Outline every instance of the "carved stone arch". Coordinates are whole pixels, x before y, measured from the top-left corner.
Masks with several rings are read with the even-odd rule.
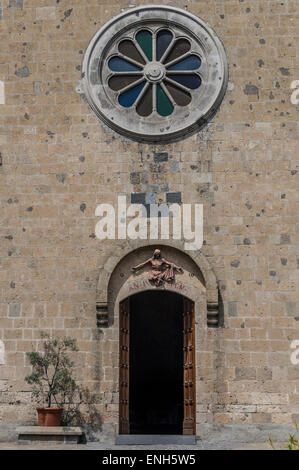
[[[162,253],[169,252],[168,259],[180,265],[180,261],[172,259],[174,256],[189,266],[189,270],[200,283],[204,287],[207,305],[207,322],[209,326],[214,326],[218,324],[218,291],[216,277],[207,259],[201,251],[184,251],[184,243],[168,239],[167,243],[160,242],[156,244],[142,240],[124,241],[124,242],[113,250],[113,253],[108,254],[105,262],[100,270],[97,288],[97,314],[98,326],[107,326],[113,322],[114,310],[113,305],[119,292],[125,283],[132,278],[131,267],[145,260],[145,256],[150,257],[156,248],[160,248]],[[190,290],[195,289],[194,280],[189,282]],[[113,286],[112,280],[119,276],[119,282]],[[147,290],[150,286],[144,286],[143,290]],[[183,294],[188,298],[187,293]]]

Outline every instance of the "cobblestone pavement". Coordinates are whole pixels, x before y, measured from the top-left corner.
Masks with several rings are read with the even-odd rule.
[[[50,444],[46,445],[42,444],[29,444],[7,443],[0,443],[0,451],[5,450],[84,450],[147,450],[151,451],[158,450],[272,450],[268,443],[239,443],[235,444],[231,442],[225,442],[217,444],[214,444],[202,442],[192,446],[185,445],[154,445],[150,446],[142,445],[134,445],[128,446],[112,445],[95,442],[88,442],[90,443],[77,445],[71,444]],[[284,444],[282,443],[278,443],[274,446],[278,449],[283,448]]]

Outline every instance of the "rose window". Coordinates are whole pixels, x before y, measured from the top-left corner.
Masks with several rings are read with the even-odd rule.
[[[215,33],[199,18],[183,10],[171,7],[155,6],[147,6],[128,10],[109,22],[95,35],[86,51],[83,64],[83,77],[77,91],[84,95],[91,107],[105,124],[117,131],[133,139],[144,141],[171,141],[199,129],[214,114],[224,95],[227,82],[227,63],[224,48]]]
[[[133,106],[138,115],[146,117],[155,112],[162,116],[171,116],[176,106],[188,106],[192,99],[192,91],[200,87],[202,80],[200,74],[201,61],[200,56],[192,52],[190,40],[183,37],[176,38],[174,32],[169,29],[161,29],[156,32],[141,28],[132,39],[125,39],[118,44],[118,50],[119,54],[112,57],[108,60],[108,67],[113,73],[108,82],[109,87],[113,90],[118,92],[117,98],[120,105],[126,108]]]

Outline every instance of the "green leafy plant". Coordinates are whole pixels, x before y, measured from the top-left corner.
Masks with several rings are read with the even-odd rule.
[[[77,384],[73,377],[73,363],[68,356],[67,351],[73,352],[78,351],[76,340],[67,337],[61,338],[52,338],[47,334],[41,331],[41,337],[43,340],[43,350],[41,353],[34,351],[27,353],[32,369],[32,373],[25,377],[25,381],[29,384],[33,386],[33,397],[37,403],[43,407],[45,404],[50,408],[54,402],[55,407],[63,408],[62,421],[62,426],[79,425],[86,429],[86,433],[93,440],[93,431],[97,432],[101,423],[101,417],[97,408],[99,397],[87,388]]]
[[[287,443],[284,447],[285,449],[290,450],[299,450],[299,438],[298,431],[299,433],[299,428],[297,424],[295,424],[294,427],[296,429],[296,433],[298,434],[289,434]],[[273,443],[272,439],[269,439],[268,443],[274,450],[278,450],[275,448],[274,441]]]
[[[296,430],[297,434],[298,435],[291,434],[289,435],[287,447],[288,450],[299,450],[299,438],[298,433],[299,429],[297,424],[294,425],[294,426]]]
[[[32,369],[32,373],[25,377],[25,381],[29,384],[33,386],[33,396],[39,404],[45,404],[51,409],[54,401],[56,407],[61,407],[68,397],[73,395],[78,387],[75,382],[72,375],[73,363],[68,356],[67,351],[78,351],[76,340],[67,337],[61,338],[51,338],[46,332],[41,332],[41,337],[43,340],[43,352],[32,351],[27,353]]]

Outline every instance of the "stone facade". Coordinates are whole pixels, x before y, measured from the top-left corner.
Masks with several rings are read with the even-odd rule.
[[[197,271],[196,299],[197,377],[197,433],[204,436],[211,429],[236,429],[236,435],[249,430],[254,439],[263,425],[267,432],[258,438],[267,440],[269,432],[299,421],[299,366],[291,363],[291,342],[299,338],[299,274],[297,221],[298,201],[298,106],[291,103],[291,85],[299,65],[297,0],[199,0],[186,4],[169,0],[167,4],[187,9],[209,23],[224,43],[230,64],[228,89],[218,113],[201,131],[174,144],[158,145],[136,143],[103,126],[75,90],[80,79],[83,54],[92,35],[107,21],[131,2],[91,0],[0,0],[0,79],[1,83],[0,120],[1,261],[0,280],[0,425],[3,440],[20,424],[33,424],[37,418],[24,377],[31,371],[25,352],[39,347],[40,330],[77,338],[79,349],[75,359],[77,377],[97,394],[103,432],[118,433],[118,301],[124,286],[117,277],[119,266],[129,283],[129,268],[151,252],[150,241],[98,240],[95,236],[95,207],[101,203],[117,204],[117,194],[127,194],[128,201],[202,203],[204,207],[204,245],[193,261],[180,242],[166,243],[175,263]],[[218,302],[223,318],[218,328],[208,328],[206,320],[209,294],[213,302]],[[110,324],[105,329],[97,325],[97,306],[108,310]]]

